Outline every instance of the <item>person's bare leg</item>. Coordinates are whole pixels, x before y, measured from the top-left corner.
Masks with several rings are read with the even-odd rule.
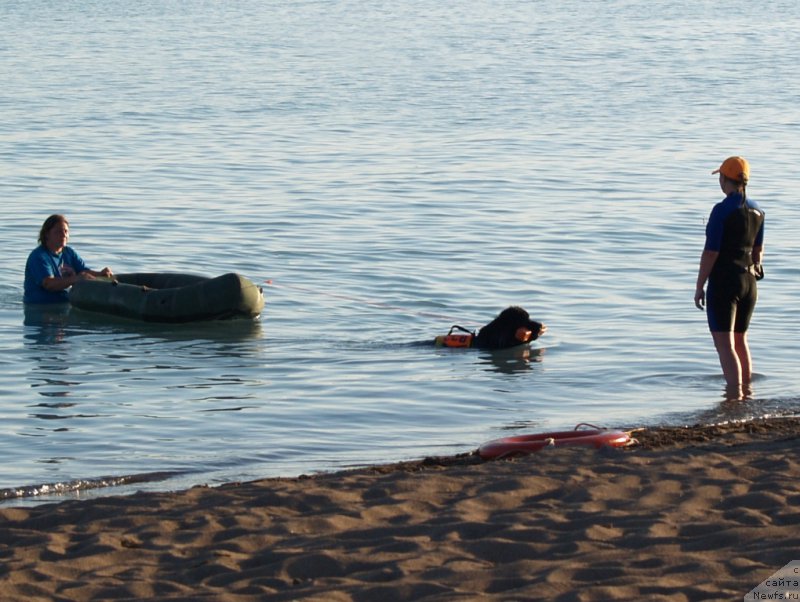
[[[744,384],[750,384],[752,377],[752,363],[751,356],[747,339],[747,333],[739,333],[733,332],[734,342],[734,349],[738,359],[741,371],[741,382]]]
[[[720,364],[728,386],[731,387],[739,387],[742,383],[742,367],[739,357],[735,348],[734,337],[734,333],[730,332],[711,332],[719,357]]]

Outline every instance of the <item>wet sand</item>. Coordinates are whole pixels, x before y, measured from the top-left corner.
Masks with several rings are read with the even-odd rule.
[[[5,601],[174,600],[260,601],[265,600],[323,600],[327,601],[462,600],[741,600],[746,593],[792,560],[800,558],[800,419],[785,418],[714,427],[662,428],[635,432],[639,445],[623,449],[557,448],[510,460],[482,461],[475,453],[299,478],[266,480],[170,493],[148,493],[0,510],[0,598]]]

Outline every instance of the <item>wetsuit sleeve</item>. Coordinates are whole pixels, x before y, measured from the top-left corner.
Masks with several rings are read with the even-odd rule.
[[[754,244],[755,247],[762,247],[763,245],[764,233],[764,222],[762,219],[761,227],[760,225],[759,231],[755,239]]]
[[[725,218],[723,207],[719,204],[713,208],[706,226],[706,241],[704,250],[709,251],[720,251],[722,245],[723,233],[723,229]]]

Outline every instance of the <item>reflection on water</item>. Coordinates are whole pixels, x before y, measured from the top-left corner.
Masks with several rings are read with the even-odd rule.
[[[48,344],[63,343],[68,332],[75,334],[85,334],[99,331],[110,335],[119,334],[178,341],[190,341],[203,340],[222,343],[261,338],[262,328],[260,319],[239,319],[175,324],[142,322],[105,314],[84,311],[74,308],[68,304],[51,304],[49,305],[24,305],[25,343]]]
[[[66,303],[60,304],[34,305],[24,305],[24,322],[25,327],[23,336],[26,344],[32,344],[53,345],[63,342],[70,314],[70,305]]]
[[[510,349],[487,352],[480,352],[479,358],[481,363],[488,366],[488,369],[503,374],[511,374],[527,372],[533,368],[533,364],[542,362],[546,348],[532,348],[527,345],[521,345]]]
[[[151,324],[77,310],[66,304],[24,306],[23,352],[30,389],[38,396],[46,398],[74,398],[71,402],[42,402],[28,406],[34,409],[28,416],[37,421],[63,421],[69,425],[56,428],[51,432],[66,432],[81,426],[88,419],[115,418],[117,401],[127,398],[126,390],[139,390],[143,384],[154,380],[153,369],[166,373],[159,379],[164,389],[210,389],[218,393],[205,395],[204,399],[240,401],[250,396],[242,393],[230,394],[222,391],[249,386],[251,381],[238,374],[238,368],[231,374],[222,376],[205,368],[219,365],[222,358],[236,361],[258,356],[259,348],[250,346],[249,341],[259,345],[262,333],[260,321],[246,319],[185,324]],[[118,392],[115,397],[95,399],[96,383],[106,383]],[[198,373],[190,382],[169,378],[168,373],[184,370]],[[231,409],[214,407],[201,411],[221,411]],[[34,429],[51,428],[32,422]],[[165,365],[168,356],[172,356],[171,365]]]

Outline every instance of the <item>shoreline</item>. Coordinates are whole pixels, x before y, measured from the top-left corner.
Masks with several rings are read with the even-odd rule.
[[[161,599],[166,600],[443,600],[480,599],[625,600],[737,600],[796,557],[800,548],[800,465],[796,454],[800,439],[800,418],[785,417],[709,426],[663,427],[635,431],[638,445],[620,449],[556,448],[513,459],[486,461],[471,453],[288,478],[274,478],[173,492],[141,493],[0,509],[0,589],[7,600]]]

